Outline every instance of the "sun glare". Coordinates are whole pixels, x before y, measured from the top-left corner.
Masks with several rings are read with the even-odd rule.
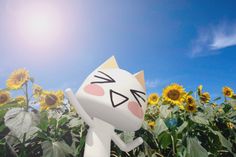
[[[49,45],[57,41],[59,37],[63,34],[63,17],[60,13],[60,11],[53,7],[49,5],[30,4],[32,5],[26,6],[21,10],[19,15],[17,15],[17,19],[18,27],[20,35],[24,40],[32,45]]]
[[[26,60],[30,60],[35,64],[42,59],[45,63],[46,60],[56,60],[64,55],[67,48],[70,43],[71,31],[73,29],[70,29],[72,24],[71,16],[70,5],[65,3],[67,1],[45,0],[37,0],[33,1],[29,0],[17,0],[18,3],[8,3],[7,8],[8,15],[7,24],[7,30],[8,39],[10,47],[12,54],[17,55]]]

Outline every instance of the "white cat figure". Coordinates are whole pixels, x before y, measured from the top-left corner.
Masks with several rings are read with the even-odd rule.
[[[106,61],[87,77],[77,92],[75,97],[71,89],[67,89],[66,93],[69,100],[73,105],[76,111],[89,126],[84,153],[84,157],[110,157],[110,148],[111,140],[123,151],[128,152],[143,143],[142,137],[140,137],[129,143],[125,144],[115,132],[114,129],[125,131],[136,131],[141,127],[144,117],[145,109],[146,111],[147,101],[145,91],[145,84],[143,71],[133,75],[126,71],[119,68],[114,57],[112,57]]]

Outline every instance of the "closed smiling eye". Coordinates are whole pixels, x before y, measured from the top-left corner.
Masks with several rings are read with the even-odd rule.
[[[129,100],[129,98],[122,94],[111,89],[110,90],[110,97],[112,105],[114,108],[119,106],[123,104]]]
[[[113,83],[116,81],[114,79],[107,74],[101,71],[97,71],[101,74],[103,75],[94,75],[94,77],[99,79],[100,80],[96,81],[91,82],[91,84],[98,83]]]
[[[130,90],[133,96],[134,96],[140,107],[142,106],[140,102],[140,98],[143,102],[146,102],[146,99],[144,98],[146,95],[144,92],[132,89]]]

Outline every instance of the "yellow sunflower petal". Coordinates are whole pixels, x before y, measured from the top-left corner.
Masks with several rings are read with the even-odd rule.
[[[46,110],[54,108],[56,108],[61,105],[64,99],[64,95],[62,91],[43,91],[43,93],[40,99],[40,105],[42,110]]]
[[[153,105],[157,105],[159,100],[159,97],[157,93],[153,93],[149,95],[148,100],[148,104]]]
[[[226,123],[228,128],[231,129],[235,128],[234,127],[234,124],[232,122],[228,122]]]
[[[208,103],[210,100],[210,94],[207,92],[205,92],[201,94],[200,97],[201,102],[206,103]]]
[[[186,111],[191,112],[193,113],[197,111],[197,107],[195,103],[191,103],[193,104],[186,104],[185,109]]]
[[[43,91],[42,87],[36,84],[34,84],[33,87],[33,94],[35,98],[39,98]]]
[[[183,104],[179,105],[178,106],[180,110],[184,110],[185,108]]]
[[[197,91],[198,95],[200,96],[202,94],[202,90],[203,86],[201,85],[199,85]]]
[[[222,93],[223,91],[224,96],[228,97],[232,97],[234,95],[234,91],[229,87],[226,86],[222,88]]]
[[[6,82],[6,86],[10,89],[15,90],[20,88],[30,79],[29,72],[25,69],[19,69],[15,71],[11,74]]]
[[[26,97],[24,96],[17,96],[15,99],[16,102],[17,100],[17,103],[23,106],[27,105],[26,104]]]
[[[150,121],[149,123],[148,121],[148,126],[152,128],[153,129],[154,128],[156,124],[155,121]]]
[[[187,97],[186,95],[185,101],[187,104],[191,104],[195,103],[195,102],[194,98],[190,95],[188,95]]]
[[[185,100],[183,99],[186,92],[185,92],[183,87],[181,85],[177,84],[172,84],[168,86],[163,90],[163,95],[162,93],[164,100],[165,101],[174,105],[179,105]]]
[[[7,91],[0,91],[0,106],[2,106],[9,102],[11,98],[10,93]]]

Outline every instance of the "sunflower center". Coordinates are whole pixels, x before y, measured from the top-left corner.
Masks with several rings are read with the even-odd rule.
[[[58,98],[54,95],[53,94],[49,94],[51,95],[47,95],[45,98],[45,101],[48,106],[54,105],[57,101]]]
[[[193,111],[194,110],[194,106],[190,105],[189,104],[188,109],[189,111]]]
[[[170,99],[174,100],[178,100],[180,96],[180,92],[178,90],[172,89],[174,90],[170,90],[167,95]]]
[[[200,97],[202,101],[205,101],[203,102],[207,101],[207,96],[205,95],[201,95],[201,97]]]
[[[229,96],[230,94],[231,96],[231,91],[227,90],[225,93],[225,95]]]
[[[192,104],[193,102],[192,98],[189,98],[187,99],[189,104]]]
[[[15,83],[20,83],[24,80],[25,76],[24,74],[20,74],[16,75],[15,79]]]
[[[151,100],[153,101],[157,101],[158,97],[157,99],[157,96],[153,96]]]
[[[5,94],[1,94],[0,97],[0,104],[5,103],[8,99],[7,95]]]

